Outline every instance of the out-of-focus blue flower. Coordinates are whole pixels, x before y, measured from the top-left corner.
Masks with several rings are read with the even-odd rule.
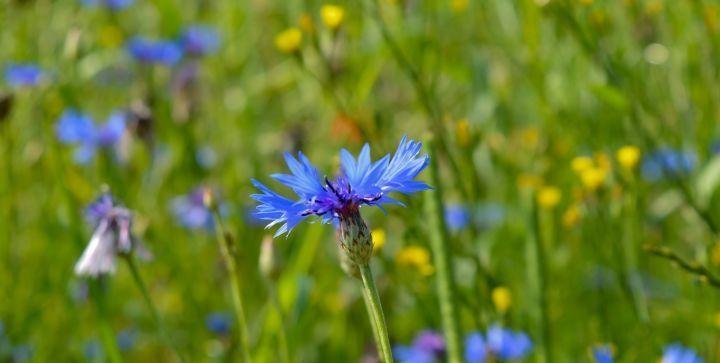
[[[465,340],[465,358],[466,362],[471,363],[485,363],[488,355],[488,351],[486,343],[482,333],[476,332],[468,335]]]
[[[132,211],[118,205],[110,194],[105,193],[87,207],[86,212],[86,218],[94,227],[94,232],[88,245],[75,266],[75,275],[94,277],[114,273],[117,255],[127,254],[134,250],[142,257],[147,258],[148,253],[136,238],[131,234],[132,224]]]
[[[196,153],[196,160],[200,166],[207,170],[207,169],[211,169],[216,165],[217,161],[217,154],[213,148],[209,146],[205,146],[200,148]]]
[[[613,353],[613,349],[610,345],[604,344],[605,345],[600,345],[593,347],[592,352],[593,357],[596,363],[614,363]]]
[[[111,10],[116,11],[122,10],[130,6],[135,1],[131,0],[81,0],[81,3],[85,6],[103,6]]]
[[[488,229],[496,226],[502,222],[505,217],[506,211],[505,207],[499,204],[495,203],[484,203],[477,206],[475,214],[473,218],[479,229]]]
[[[662,358],[662,363],[704,363],[704,360],[697,355],[692,349],[686,347],[679,343],[675,343],[668,345],[664,348]]]
[[[212,333],[218,335],[225,335],[229,334],[232,324],[232,319],[230,315],[226,313],[222,312],[215,312],[207,315],[205,321],[207,329]]]
[[[197,25],[187,27],[180,37],[180,42],[186,54],[194,56],[203,56],[214,52],[218,49],[220,42],[219,34],[216,29],[207,26]]]
[[[137,332],[133,329],[124,329],[117,333],[116,338],[117,345],[120,350],[124,352],[131,350],[135,344],[137,340]]]
[[[533,345],[527,334],[510,330],[502,327],[496,324],[490,327],[485,336],[478,332],[472,333],[466,337],[465,345],[466,343],[465,352],[466,360],[470,363],[484,363],[489,355],[501,361],[521,359],[526,356],[531,352]]]
[[[102,347],[99,341],[95,340],[89,340],[84,343],[83,348],[83,355],[87,361],[94,361],[101,356],[103,352]]]
[[[463,205],[457,204],[451,204],[445,207],[445,219],[449,230],[455,232],[459,231],[463,229],[467,226],[471,219],[471,214],[467,207]]]
[[[69,109],[62,114],[56,125],[56,130],[59,140],[66,144],[72,144],[77,146],[74,155],[75,161],[81,164],[87,163],[94,157],[96,150],[100,147],[111,148],[117,146],[126,130],[126,113],[122,112],[113,112],[106,123],[99,126],[96,126],[90,117],[74,109]]]
[[[412,345],[408,346],[401,345],[393,348],[393,353],[398,361],[404,363],[432,363],[440,360],[445,355],[445,343],[443,337],[435,331],[429,330],[424,330],[418,334],[413,341]]]
[[[10,65],[5,68],[4,77],[7,84],[13,87],[32,86],[39,85],[43,79],[45,75],[43,71],[39,66],[32,64],[13,64],[15,65]]]
[[[669,148],[662,148],[644,157],[641,169],[643,175],[647,180],[656,181],[665,178],[676,178],[688,174],[693,170],[696,163],[696,156],[694,153],[681,151]]]
[[[160,64],[168,66],[174,65],[179,62],[183,55],[183,51],[176,42],[163,40],[152,40],[140,37],[133,37],[126,46],[131,56],[141,63],[152,64]]]
[[[20,344],[22,345],[17,345],[12,348],[12,362],[19,363],[28,361],[32,358],[34,351],[33,347],[29,344]]]
[[[320,216],[323,223],[343,222],[359,215],[359,207],[363,205],[377,206],[381,208],[383,204],[403,204],[387,195],[393,192],[408,194],[428,189],[429,185],[413,179],[428,165],[429,159],[428,155],[418,156],[423,144],[403,137],[396,152],[392,157],[388,155],[375,162],[371,161],[369,144],[365,144],[356,160],[347,150],[340,150],[341,174],[333,180],[326,177],[323,181],[314,165],[300,152],[297,159],[287,152],[285,160],[292,174],[273,174],[272,177],[291,188],[298,197],[297,201],[287,198],[271,190],[253,178],[252,182],[263,194],[253,194],[252,198],[260,203],[257,208],[256,216],[269,222],[267,228],[280,224],[275,236],[288,233],[300,222],[311,215]]]
[[[207,193],[214,193],[207,187],[202,186],[194,189],[187,195],[176,197],[170,203],[172,211],[179,223],[185,227],[191,229],[206,229],[210,230],[214,227],[214,223],[212,211],[207,208],[204,203],[204,195]]]

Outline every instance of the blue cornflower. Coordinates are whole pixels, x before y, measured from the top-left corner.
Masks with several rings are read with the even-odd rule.
[[[133,4],[134,0],[81,0],[82,5],[87,6],[103,6],[110,10],[115,11],[123,10]]]
[[[102,195],[86,208],[86,218],[90,224],[94,226],[94,232],[88,245],[75,266],[75,275],[95,277],[106,274],[111,274],[115,272],[116,259],[117,255],[126,255],[135,251],[142,257],[147,258],[149,254],[139,240],[132,235],[132,212],[124,207],[119,206],[111,195],[106,193]]]
[[[397,346],[393,348],[393,352],[397,361],[404,363],[432,363],[440,360],[445,355],[445,343],[443,337],[435,331],[429,330],[424,330],[418,334],[411,346]]]
[[[285,197],[271,190],[253,178],[252,182],[263,194],[253,194],[252,198],[260,203],[257,207],[256,216],[270,222],[267,226],[281,225],[275,235],[288,234],[300,222],[311,215],[320,216],[323,223],[334,223],[337,227],[339,244],[353,263],[364,264],[368,262],[372,253],[372,242],[368,228],[358,210],[363,205],[377,206],[382,209],[383,204],[403,204],[387,195],[393,192],[408,194],[428,189],[429,185],[414,179],[429,163],[428,155],[418,156],[423,144],[403,137],[394,155],[387,155],[375,162],[371,161],[369,144],[363,147],[357,159],[344,149],[340,152],[341,172],[333,181],[327,177],[322,180],[317,170],[300,151],[297,159],[287,152],[285,160],[292,174],[273,174],[272,177],[291,188],[298,197],[295,201]]]
[[[232,324],[232,318],[229,314],[222,312],[215,312],[207,315],[205,319],[205,323],[208,330],[212,333],[218,335],[225,335],[229,334]]]
[[[665,178],[676,178],[690,173],[694,168],[696,161],[696,155],[691,152],[686,152],[669,148],[661,148],[646,156],[643,161],[641,168],[642,173],[645,178],[651,181],[656,181]]]
[[[210,193],[214,194],[210,188],[201,186],[194,189],[187,195],[176,197],[170,203],[172,211],[180,224],[189,229],[212,229],[214,225],[213,215],[211,210],[206,207],[204,200],[206,194]]]
[[[194,25],[186,28],[180,38],[180,43],[184,51],[188,54],[194,56],[203,56],[215,52],[218,48],[220,44],[220,38],[216,29],[206,26]]]
[[[66,144],[77,145],[74,155],[75,161],[82,164],[89,162],[94,157],[95,153],[98,148],[111,148],[116,147],[119,143],[126,130],[126,121],[127,115],[123,112],[118,111],[111,114],[106,123],[98,126],[95,125],[91,117],[74,109],[68,109],[61,116],[56,125],[56,130],[59,140]]]
[[[5,80],[11,87],[34,86],[39,85],[45,76],[44,71],[39,66],[32,64],[17,64],[6,66],[4,74]]]
[[[471,333],[466,339],[465,356],[468,363],[484,363],[490,355],[500,361],[521,359],[529,354],[532,349],[533,345],[527,334],[506,329],[496,324],[490,327],[484,337],[480,332]]]
[[[141,63],[152,64],[159,64],[167,66],[171,66],[179,62],[183,55],[183,51],[176,42],[163,40],[152,40],[140,37],[133,37],[126,46],[131,56]]]
[[[612,363],[614,362],[612,345],[604,344],[602,345],[598,345],[592,348],[592,354],[594,359],[596,363]]]
[[[467,207],[463,205],[457,204],[451,204],[445,207],[445,219],[449,230],[455,232],[459,231],[463,229],[468,225],[471,220],[471,214]]]
[[[692,349],[686,347],[679,343],[673,343],[664,347],[663,352],[662,359],[662,363],[702,363],[705,361],[696,354]]]
[[[119,350],[125,352],[131,350],[135,344],[137,340],[137,332],[133,329],[124,329],[117,333],[116,338],[117,348],[118,346]]]

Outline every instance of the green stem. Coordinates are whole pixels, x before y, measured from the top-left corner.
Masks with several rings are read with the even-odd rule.
[[[286,332],[284,323],[282,310],[277,293],[277,289],[276,285],[274,281],[269,281],[268,284],[270,297],[279,319],[279,329],[277,333],[280,347],[280,353],[281,359],[283,363],[290,363],[290,356]]]
[[[243,305],[240,284],[237,274],[236,262],[230,251],[230,247],[233,243],[232,239],[223,226],[221,217],[216,206],[210,209],[212,209],[216,225],[216,234],[217,240],[221,254],[227,268],[231,283],[231,292],[234,309],[239,328],[239,338],[244,361],[248,363],[252,361],[250,354],[250,350],[249,335]]]
[[[535,301],[533,312],[533,316],[540,336],[540,358],[539,362],[546,363],[554,363],[551,344],[551,332],[549,324],[549,314],[548,310],[546,256],[539,223],[539,216],[534,193],[529,196],[530,200],[529,206],[530,210],[530,217],[531,233],[529,233],[526,248],[528,279],[529,288]]]
[[[373,337],[375,344],[379,347],[382,339],[379,334],[378,328],[378,324],[373,313],[371,309],[371,305],[372,301],[367,289],[363,288],[362,291],[363,298],[369,318],[371,321],[371,326],[373,333]]]
[[[444,217],[443,196],[443,190],[439,174],[435,140],[432,136],[427,139],[431,155],[429,171],[432,185],[436,189],[426,192],[426,200],[427,214],[430,218],[430,242],[433,255],[433,259],[436,269],[436,281],[440,305],[441,315],[445,338],[447,342],[448,362],[453,363],[462,363],[462,358],[457,311],[455,304],[455,287],[453,281],[453,268],[450,260],[449,245],[449,235]]]
[[[138,268],[132,255],[127,255],[124,259],[125,259],[132,275],[134,281],[140,291],[146,305],[151,314],[161,339],[169,346],[175,356],[176,360],[180,362],[184,362],[184,360],[180,354],[178,348],[170,338],[165,328],[157,308],[152,300],[140,273]]]
[[[98,277],[100,278],[89,281],[93,286],[90,287],[93,298],[95,300],[98,314],[101,339],[104,351],[107,356],[110,363],[122,363],[123,360],[117,346],[115,335],[108,319],[104,295],[105,292],[103,288],[104,277]]]
[[[377,330],[376,334],[378,339],[378,350],[382,363],[393,363],[393,359],[391,347],[388,336],[388,332],[378,292],[369,264],[358,265],[361,276],[364,293],[366,297],[367,308],[371,314],[371,324],[375,325]]]
[[[639,276],[637,272],[637,256],[635,243],[638,239],[638,234],[636,228],[637,224],[636,211],[636,200],[634,186],[633,184],[632,188],[624,198],[624,233],[622,241],[623,245],[623,259],[622,259],[625,278],[624,284],[628,284],[636,312],[640,321],[644,323],[649,320],[649,314],[646,294]]]

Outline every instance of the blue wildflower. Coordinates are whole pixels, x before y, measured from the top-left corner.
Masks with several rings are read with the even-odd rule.
[[[180,42],[186,54],[194,56],[203,56],[214,52],[219,48],[220,40],[217,30],[210,27],[197,25],[187,27],[180,37]]]
[[[222,312],[215,312],[207,315],[205,319],[205,323],[208,330],[212,333],[218,335],[225,335],[229,334],[232,324],[232,319],[230,315],[226,313]]]
[[[451,204],[445,207],[445,219],[449,230],[455,232],[459,231],[465,228],[469,223],[471,219],[471,215],[470,212],[466,206],[458,204]]]
[[[101,6],[105,7],[110,10],[115,11],[123,10],[133,4],[134,0],[81,0],[82,5],[87,6]]]
[[[96,126],[91,118],[87,115],[73,109],[69,109],[62,114],[56,125],[56,131],[59,139],[62,143],[77,145],[74,155],[75,161],[82,164],[89,162],[94,156],[96,151],[99,147],[110,148],[117,146],[126,130],[126,114],[123,112],[114,112],[105,124]]]
[[[121,350],[120,351],[126,352],[132,349],[135,344],[137,340],[137,332],[133,329],[124,329],[117,333],[116,338],[117,347]]]
[[[133,58],[142,63],[151,64],[159,64],[167,66],[171,66],[179,62],[183,55],[183,52],[179,45],[172,41],[159,40],[155,41],[140,37],[133,37],[126,46]]]
[[[666,346],[663,350],[662,363],[702,363],[705,361],[696,354],[692,349],[686,347],[679,343],[674,343]]]
[[[411,346],[397,346],[393,348],[393,353],[398,361],[404,363],[432,363],[440,360],[445,355],[445,343],[443,337],[435,331],[429,330],[424,330],[418,334]]]
[[[16,346],[12,348],[12,362],[19,363],[29,361],[32,357],[34,353],[33,347],[29,344],[22,344]]]
[[[324,223],[337,222],[356,212],[361,205],[379,206],[386,204],[403,204],[387,195],[393,192],[408,194],[428,189],[429,185],[413,179],[428,165],[429,159],[427,155],[418,156],[422,144],[403,137],[394,156],[387,155],[376,162],[371,162],[369,144],[364,145],[357,160],[345,149],[341,150],[341,174],[333,180],[325,177],[323,183],[317,170],[300,151],[297,159],[287,152],[285,160],[292,174],[273,174],[272,177],[291,188],[299,198],[295,201],[274,192],[253,178],[252,182],[263,194],[253,194],[252,198],[259,202],[255,215],[263,220],[270,221],[267,227],[281,225],[275,235],[289,233],[300,222],[311,215],[319,215]]]
[[[642,173],[645,178],[651,181],[656,181],[665,178],[676,178],[690,173],[694,168],[696,161],[696,154],[689,152],[685,152],[669,148],[662,148],[646,156],[643,161],[641,168]]]
[[[43,79],[45,75],[43,71],[39,66],[32,64],[16,64],[7,66],[4,73],[5,80],[11,87],[34,86],[39,85]]]
[[[613,352],[613,348],[609,345],[605,344],[603,345],[598,345],[592,348],[592,353],[593,357],[596,363],[614,363]]]
[[[148,253],[141,244],[139,240],[132,235],[132,211],[118,205],[110,194],[105,193],[86,208],[86,218],[94,227],[94,232],[88,245],[75,266],[75,275],[95,277],[101,275],[114,273],[117,255],[129,254],[135,251],[142,257],[148,257]]]
[[[466,346],[465,351],[466,360],[470,363],[484,363],[490,355],[500,361],[521,359],[531,352],[533,345],[527,334],[506,329],[498,325],[493,325],[488,330],[485,336],[478,332],[468,335],[465,342]]]
[[[204,197],[206,193],[213,193],[208,187],[197,187],[191,191],[188,195],[181,196],[174,198],[171,202],[171,209],[180,224],[189,229],[212,229],[214,225],[213,215],[211,210],[206,207],[204,201]]]

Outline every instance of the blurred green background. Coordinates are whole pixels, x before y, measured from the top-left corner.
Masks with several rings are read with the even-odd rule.
[[[281,153],[302,150],[327,175],[337,169],[341,146],[355,153],[368,141],[376,158],[393,151],[403,134],[419,140],[431,132],[442,142],[438,155],[446,206],[463,207],[470,220],[450,233],[462,333],[483,329],[495,321],[527,332],[539,347],[538,297],[547,298],[547,330],[555,362],[592,362],[591,347],[602,342],[613,344],[619,362],[656,362],[664,345],[677,340],[695,349],[709,362],[720,362],[720,304],[717,289],[704,282],[720,272],[718,237],[720,162],[715,152],[720,112],[720,6],[716,1],[608,0],[382,0],[334,1],[345,13],[338,25],[321,16],[322,1],[217,0],[213,1],[139,0],[118,11],[73,0],[2,0],[0,7],[0,66],[34,62],[45,71],[40,85],[18,87],[3,82],[3,96],[9,99],[0,121],[0,317],[3,327],[0,361],[68,362],[105,360],[99,341],[97,310],[87,295],[87,282],[73,275],[73,266],[93,232],[83,219],[83,209],[105,186],[135,213],[135,230],[155,256],[139,267],[173,339],[192,362],[240,361],[235,330],[219,335],[207,330],[207,314],[232,311],[227,278],[212,232],[182,228],[173,214],[170,201],[202,184],[217,188],[226,206],[225,222],[237,241],[238,265],[255,362],[278,362],[278,333],[284,325],[294,362],[351,362],[374,356],[372,336],[358,283],[340,270],[333,228],[318,223],[301,225],[288,237],[276,238],[281,319],[274,308],[266,280],[257,269],[262,239],[270,233],[248,215],[253,208],[251,177],[277,187],[267,175],[286,170]],[[362,210],[380,246],[373,262],[393,344],[408,344],[419,330],[441,326],[422,197],[403,198],[407,208],[391,206],[387,216],[376,210]],[[112,329],[130,336],[122,357],[131,362],[173,361],[123,264],[106,284]],[[121,153],[101,150],[89,164],[74,162],[72,147],[57,141],[56,122],[68,108],[81,110],[101,122],[114,110],[131,110],[136,119],[123,141]],[[125,47],[133,36],[175,40],[187,25],[215,27],[221,43],[215,52],[171,66],[138,64]],[[692,154],[692,166],[677,175],[653,178],[647,164],[662,147]],[[675,256],[707,268],[699,277],[643,250],[644,245],[669,247]],[[538,292],[529,248],[537,238],[544,249],[545,287]],[[180,88],[174,85],[184,64],[197,64],[197,78]],[[278,36],[291,27],[301,32],[301,40]],[[632,146],[626,159],[615,155],[622,146]],[[543,361],[538,349],[526,362]],[[643,160],[633,161],[634,150],[640,151]]]

